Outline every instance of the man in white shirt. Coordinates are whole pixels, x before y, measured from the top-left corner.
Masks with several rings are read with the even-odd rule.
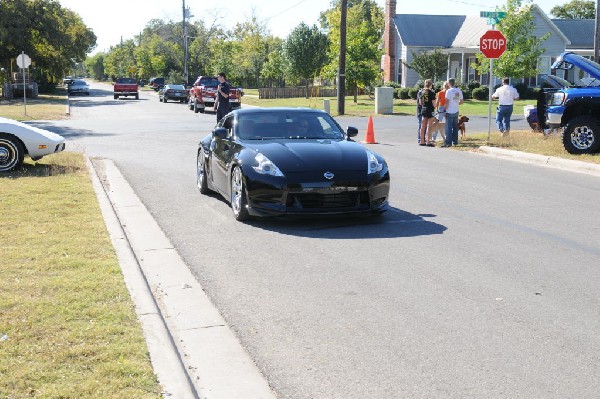
[[[458,144],[458,129],[459,107],[464,101],[463,93],[459,88],[455,87],[455,78],[448,79],[449,89],[446,90],[445,96],[446,98],[446,135],[445,142],[441,147],[450,147]]]
[[[509,84],[509,79],[504,77],[502,86],[497,89],[492,96],[493,99],[499,101],[499,105],[497,109],[496,122],[497,126],[501,133],[502,137],[508,136],[510,129],[510,118],[513,112],[514,101],[519,99],[519,95],[516,89]]]

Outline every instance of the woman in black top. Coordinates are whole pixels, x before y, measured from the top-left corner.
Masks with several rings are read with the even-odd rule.
[[[420,135],[420,141],[419,145],[424,146],[433,146],[431,127],[434,120],[434,114],[437,103],[435,93],[432,88],[433,87],[433,83],[431,79],[427,79],[424,83],[424,88],[422,92],[420,100],[422,120]],[[425,135],[427,132],[427,142],[425,139]]]

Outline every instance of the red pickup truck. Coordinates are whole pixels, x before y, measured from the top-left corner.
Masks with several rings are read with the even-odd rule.
[[[211,110],[212,109],[216,100],[217,94],[217,88],[219,83],[217,77],[199,76],[193,85],[189,92],[188,108],[196,113],[200,112],[203,113],[208,106]],[[237,109],[241,107],[241,97],[243,96],[243,92],[241,88],[237,88],[232,86],[230,91],[229,102],[232,109]]]
[[[134,95],[135,99],[139,99],[139,91],[137,82],[135,78],[117,78],[114,84],[114,99],[117,99],[122,96],[126,97]]]

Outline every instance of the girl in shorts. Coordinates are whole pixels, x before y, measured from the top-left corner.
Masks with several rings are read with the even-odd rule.
[[[434,117],[435,109],[437,104],[435,92],[432,90],[433,83],[431,79],[427,79],[424,83],[424,88],[420,99],[422,120],[420,135],[420,146],[434,146],[432,140],[432,132],[431,127],[434,121]],[[427,133],[427,140],[424,139]]]

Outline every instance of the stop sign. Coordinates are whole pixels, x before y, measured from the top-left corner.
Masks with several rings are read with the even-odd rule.
[[[488,58],[499,58],[503,54],[506,49],[507,40],[504,35],[500,31],[496,30],[489,30],[481,36],[480,41],[480,51]]]

